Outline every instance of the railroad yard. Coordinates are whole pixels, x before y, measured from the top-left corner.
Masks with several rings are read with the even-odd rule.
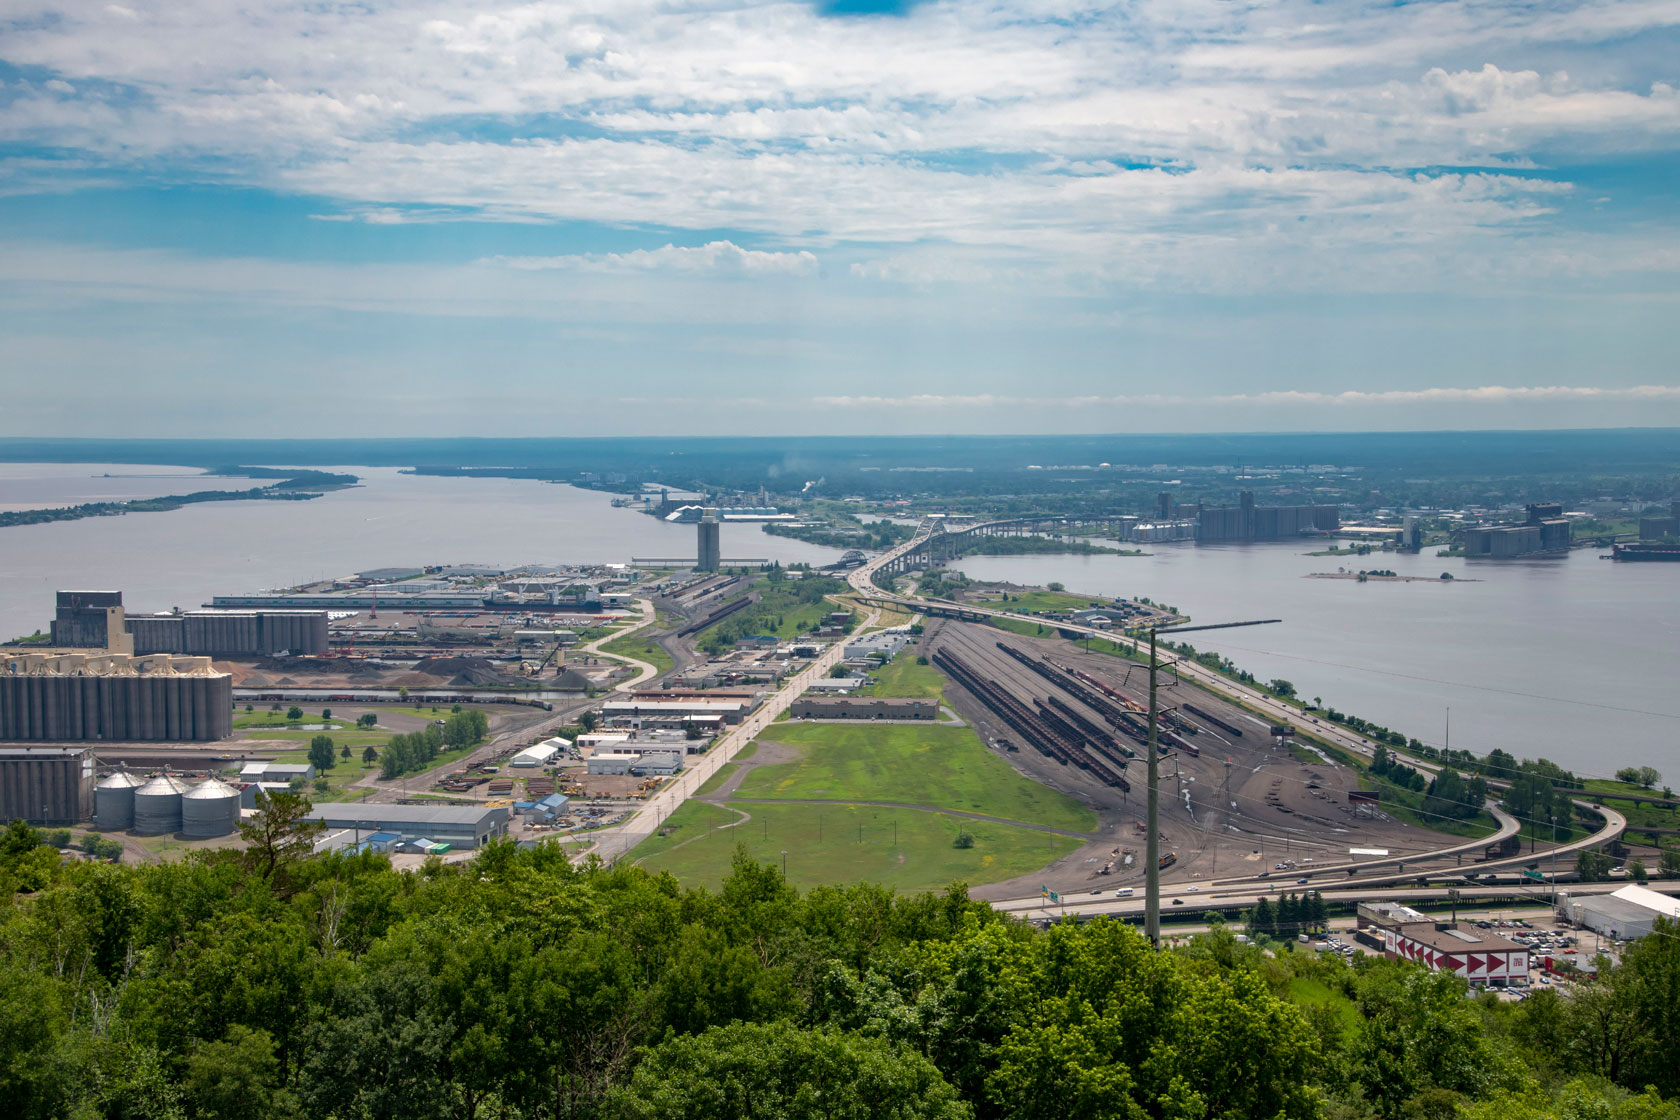
[[[1097,837],[1038,873],[975,888],[977,897],[1009,898],[1046,887],[1066,892],[1141,883],[1144,879],[1147,673],[1138,664],[1081,649],[1077,643],[1020,636],[973,623],[930,619],[922,648],[957,684],[946,689],[946,701],[1023,774],[1095,807],[1100,817]],[[1160,760],[1163,882],[1191,884],[1219,877],[1271,875],[1281,887],[1320,865],[1347,863],[1350,849],[1384,849],[1394,856],[1440,848],[1443,836],[1392,820],[1378,809],[1349,805],[1348,794],[1359,786],[1352,771],[1272,733],[1270,725],[1203,690],[1175,682],[1169,670],[1161,675],[1160,707],[1173,710],[1163,719],[1160,742],[1168,747]],[[1033,744],[1081,743],[1056,758]]]

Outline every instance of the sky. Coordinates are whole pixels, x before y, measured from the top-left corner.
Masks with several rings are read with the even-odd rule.
[[[0,3],[0,435],[297,436],[1382,430],[1680,425],[1680,0],[1507,1],[843,0],[828,4],[603,0],[592,6],[487,1]]]

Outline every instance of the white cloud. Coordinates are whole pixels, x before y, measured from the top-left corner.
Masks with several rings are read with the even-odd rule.
[[[814,248],[856,281],[916,286],[1053,284],[1202,291],[1441,289],[1534,261],[1529,277],[1651,268],[1652,255],[1626,242],[1627,261],[1585,261],[1559,215],[1571,192],[1540,164],[1680,148],[1680,105],[1670,68],[1622,44],[1680,26],[1673,0],[1564,0],[1544,6],[1486,0],[1401,5],[1363,0],[1337,6],[1332,20],[1311,0],[1239,5],[1223,0],[1139,0],[1124,11],[1071,0],[939,0],[896,20],[826,20],[809,3],[694,4],[685,0],[609,0],[583,8],[551,0],[330,4],[282,0],[252,10],[203,0],[148,0],[104,8],[13,0],[2,58],[35,74],[0,97],[0,140],[72,153],[58,182],[66,187],[120,172],[262,187],[327,199],[343,212],[320,217],[376,224],[458,221],[573,222],[659,230],[669,247],[555,260],[540,268],[815,274]],[[4,191],[52,189],[54,176],[38,164],[4,163]]]
[[[680,247],[670,243],[656,250],[636,250],[620,253],[563,255],[548,257],[494,257],[486,262],[526,271],[569,269],[585,271],[617,271],[668,270],[745,275],[807,275],[818,271],[818,258],[809,251],[783,252],[744,249],[724,239],[695,247]]]

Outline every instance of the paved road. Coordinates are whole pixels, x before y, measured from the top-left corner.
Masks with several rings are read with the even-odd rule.
[[[1245,909],[1255,904],[1262,895],[1275,895],[1274,891],[1256,891],[1252,887],[1237,891],[1222,891],[1202,885],[1195,892],[1182,883],[1169,888],[1162,885],[1163,915],[1211,910]],[[1142,888],[1129,898],[1115,899],[1110,889],[1101,896],[1085,893],[1063,892],[1064,904],[1055,910],[1083,916],[1142,917],[1144,906]],[[1445,902],[1443,888],[1383,888],[1375,890],[1356,884],[1357,889],[1328,889],[1323,892],[1327,900],[1345,902],[1354,901]],[[1460,899],[1471,901],[1484,898],[1508,898],[1521,887],[1509,885],[1490,887],[1457,887]],[[992,902],[993,907],[1007,912],[1022,913],[1046,908],[1044,900],[1037,895],[1026,898]],[[1616,882],[1566,885],[1570,895],[1610,893],[1630,884],[1624,880]],[[1536,883],[1530,886],[1536,904],[1549,904],[1550,887]],[[1680,883],[1653,881],[1649,888],[1668,894],[1680,894]],[[1182,901],[1182,906],[1171,905],[1174,898]]]
[[[1175,661],[1177,674],[1215,694],[1235,701],[1278,723],[1311,724],[1311,734],[1342,748],[1370,756],[1379,744],[1355,732],[1317,719],[1260,691],[1188,660]],[[936,606],[957,607],[965,611],[1041,625],[1043,618],[1008,611],[884,591],[872,583],[877,569],[905,549],[907,544],[853,572],[848,580],[860,595],[920,612]],[[1494,835],[1424,853],[1314,868],[1314,875],[1400,864],[1416,865],[1479,850],[1519,832],[1520,822],[1495,803],[1488,806],[1501,826]],[[1560,858],[1610,842],[1626,831],[1626,818],[1617,811],[1575,799],[1574,805],[1600,813],[1607,821],[1600,830],[1580,840],[1556,846],[1555,855]],[[1111,631],[1057,621],[1056,628],[1132,646],[1135,651],[1147,652],[1148,642]],[[1554,857],[1554,849],[1548,848],[1543,852],[1476,864],[1476,870],[1507,868]],[[1391,755],[1426,773],[1436,773],[1441,767],[1381,744]],[[1416,876],[1397,871],[1393,875],[1374,877],[1361,874],[1361,887]],[[1162,883],[1163,894],[1190,886]],[[1224,879],[1222,883],[1241,883],[1243,879]],[[1000,902],[995,905],[1007,907],[1016,903]],[[1022,904],[1037,900],[1016,900]]]
[[[590,853],[610,863],[625,854],[656,830],[664,819],[676,811],[720,766],[732,760],[737,752],[760,734],[801,695],[810,684],[825,677],[830,669],[844,658],[848,646],[879,618],[880,610],[872,610],[852,636],[834,643],[799,674],[789,678],[740,724],[728,731],[696,765],[665,784],[624,823],[589,835],[597,842]],[[874,559],[857,571],[870,573],[916,543],[915,538]]]
[[[659,675],[659,669],[651,663],[625,655],[601,651],[600,647],[605,643],[615,641],[653,625],[656,620],[656,610],[651,600],[644,598],[636,600],[642,617],[637,625],[598,638],[580,647],[578,652],[584,652],[627,664],[638,669],[637,675],[614,686],[614,691],[628,691]]]

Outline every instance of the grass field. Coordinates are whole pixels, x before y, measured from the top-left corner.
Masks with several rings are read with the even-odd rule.
[[[653,664],[661,675],[674,667],[674,660],[645,630],[624,635],[602,644],[599,648],[601,652],[635,658]]]
[[[1005,761],[986,750],[971,727],[860,724],[793,724],[777,728],[767,738],[802,749],[802,757],[795,762],[755,768],[738,790],[741,797],[851,801],[895,801],[941,809],[954,809],[1088,833],[1096,826],[1096,813],[1068,797],[1017,774]]]
[[[729,762],[721,765],[712,776],[707,779],[699,788],[698,795],[706,795],[711,793],[727,781],[733,773],[740,768],[737,762]]]
[[[913,649],[905,649],[891,662],[872,673],[874,683],[860,691],[860,695],[894,698],[938,699],[942,697],[946,677],[932,666],[918,664]]]
[[[1096,597],[1053,591],[1035,590],[1021,593],[1008,592],[1008,601],[992,598],[984,599],[985,605],[997,609],[1005,609],[1020,613],[1052,611],[1071,611],[1111,605]]]
[[[736,827],[719,827],[741,819],[740,814],[714,805],[690,801],[667,821],[669,834],[652,836],[635,850],[637,862],[650,871],[671,871],[684,885],[717,888],[728,874],[738,845],[744,845],[752,859],[781,868],[785,851],[788,881],[804,890],[821,884],[872,881],[904,891],[935,890],[957,881],[978,884],[1028,873],[1075,849],[1075,840],[1018,827],[963,819],[931,811],[885,809],[842,803],[821,806],[752,804],[740,806],[751,818]],[[953,845],[959,831],[967,831],[974,839],[974,847],[960,850]]]

